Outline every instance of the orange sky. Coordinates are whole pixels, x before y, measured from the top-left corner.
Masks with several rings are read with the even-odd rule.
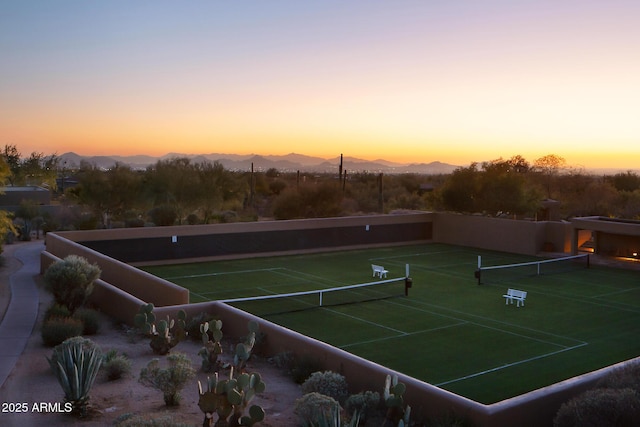
[[[292,152],[329,158],[340,155],[405,162],[441,161],[460,165],[519,154],[531,161],[550,153],[561,155],[573,166],[640,169],[640,53],[640,3],[632,2],[565,1],[514,2],[493,0],[482,2],[345,2],[333,1],[311,4],[290,1],[229,3],[195,2],[187,6],[169,2],[68,2],[35,6],[28,2],[10,2],[0,16],[0,51],[4,60],[0,72],[0,144],[15,144],[24,155],[33,151],[61,154],[71,150],[83,155],[194,153],[283,154]]]

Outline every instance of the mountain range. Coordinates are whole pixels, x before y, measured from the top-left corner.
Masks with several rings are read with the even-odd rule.
[[[61,164],[68,168],[78,167],[83,161],[103,169],[109,169],[118,163],[127,165],[135,169],[144,169],[160,160],[166,160],[174,158],[188,158],[193,162],[217,161],[227,169],[235,171],[250,171],[252,167],[256,171],[265,171],[272,168],[285,172],[294,172],[299,171],[324,173],[339,172],[340,157],[327,159],[294,153],[283,155],[263,155],[251,154],[247,155],[212,153],[208,154],[193,154],[171,153],[158,157],[144,155],[122,156],[117,155],[109,156],[83,156],[69,151],[59,156]],[[362,172],[381,173],[449,174],[459,166],[436,161],[429,163],[396,163],[380,159],[371,161],[345,156],[343,160],[343,169],[350,173]]]

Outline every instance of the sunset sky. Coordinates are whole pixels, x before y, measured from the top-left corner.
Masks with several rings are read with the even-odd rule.
[[[82,155],[112,155],[186,153],[286,154],[292,152],[329,158],[340,155],[405,162],[441,161],[461,165],[520,154],[530,161],[550,153],[563,156],[571,166],[640,169],[640,1],[565,0],[557,1],[474,0],[446,1],[302,1],[298,0],[214,1],[104,1],[66,0],[20,1],[0,0],[0,146],[14,144],[25,156],[34,151],[50,154],[72,151]]]

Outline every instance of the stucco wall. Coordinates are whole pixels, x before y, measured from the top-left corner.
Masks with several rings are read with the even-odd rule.
[[[555,222],[538,222],[476,216],[442,213],[434,213],[433,218],[433,240],[438,242],[485,249],[531,255],[535,255],[546,249],[546,243],[551,243],[554,252],[566,252],[570,247],[570,235],[571,225],[567,223]]]

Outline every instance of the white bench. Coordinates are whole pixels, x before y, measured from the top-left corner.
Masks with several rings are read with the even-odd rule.
[[[513,303],[514,299],[516,301],[517,307],[520,307],[520,302],[524,307],[524,303],[528,292],[509,288],[507,292],[508,293],[502,296],[505,298],[505,304]]]
[[[384,267],[379,265],[371,264],[372,269],[373,273],[373,277],[375,277],[377,274],[380,278],[385,277],[386,279],[388,271],[389,270],[384,269]]]

